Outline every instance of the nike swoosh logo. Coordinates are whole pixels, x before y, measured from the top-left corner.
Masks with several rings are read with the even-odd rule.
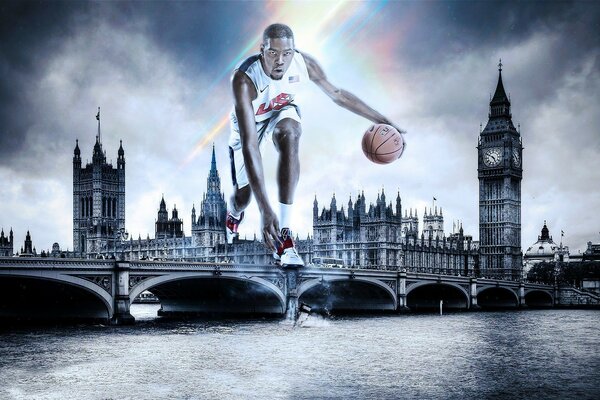
[[[266,87],[261,90],[259,90],[260,92],[261,93],[265,91],[269,86],[268,84]]]

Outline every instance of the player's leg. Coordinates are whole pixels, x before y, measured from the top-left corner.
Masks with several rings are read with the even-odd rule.
[[[226,221],[226,234],[228,243],[232,243],[234,237],[238,237],[238,228],[244,217],[244,212],[251,200],[252,191],[250,187],[242,151],[241,141],[237,119],[234,112],[232,113],[230,123],[229,151],[233,188],[233,193],[230,199]],[[256,124],[259,146],[261,145],[269,121],[264,121]]]
[[[279,155],[277,171],[277,176],[280,208],[279,225],[281,228],[281,235],[282,245],[278,250],[278,255],[281,259],[282,265],[293,265],[300,266],[304,264],[301,258],[300,258],[294,245],[291,229],[291,216],[295,192],[299,179],[300,170],[299,153],[299,143],[302,132],[300,122],[291,118],[285,118],[277,122],[272,134],[274,143]]]
[[[290,118],[285,118],[277,123],[273,132],[273,141],[279,153],[279,157],[277,171],[277,176],[279,195],[279,202],[285,204],[293,204],[295,191],[298,183],[300,170],[299,153],[299,142],[302,132],[300,123]],[[280,227],[290,227],[284,225],[280,222]]]
[[[251,190],[249,185],[240,188],[236,185],[234,188],[234,192],[231,197],[230,200],[231,209],[230,210],[234,215],[238,215],[244,212],[250,202],[251,198]]]
[[[238,236],[238,228],[244,217],[244,211],[249,204],[251,197],[251,189],[247,177],[243,161],[243,156],[240,149],[234,151],[231,147],[229,148],[233,188],[233,193],[230,200],[226,221],[226,230],[227,242],[231,244],[234,238]]]

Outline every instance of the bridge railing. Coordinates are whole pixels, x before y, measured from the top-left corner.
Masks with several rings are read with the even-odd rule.
[[[36,268],[76,269],[111,269],[115,264],[115,260],[79,259],[58,258],[36,257],[0,257],[0,268]]]

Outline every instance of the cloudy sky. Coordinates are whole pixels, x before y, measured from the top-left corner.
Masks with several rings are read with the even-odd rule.
[[[318,58],[331,82],[354,93],[407,131],[407,150],[401,159],[387,166],[371,164],[362,153],[360,141],[370,122],[337,107],[315,87],[309,89],[308,102],[303,106],[302,175],[296,198],[296,231],[303,237],[311,231],[312,202],[316,194],[320,208],[328,205],[334,192],[340,206],[364,190],[368,201],[375,201],[382,188],[391,201],[399,190],[404,209],[416,208],[420,217],[435,195],[444,212],[446,232],[452,231],[453,220],[461,220],[465,231],[478,239],[477,141],[480,123],[487,123],[488,105],[498,79],[497,61],[502,58],[504,86],[511,96],[514,125],[520,124],[524,148],[522,194],[522,244],[525,249],[536,240],[545,219],[555,240],[565,231],[564,241],[574,254],[590,241],[600,242],[600,25],[600,6],[593,2],[441,2],[431,1],[317,2],[5,2],[0,7],[0,227],[14,230],[18,251],[28,229],[39,252],[57,242],[64,248],[72,248],[72,155],[77,138],[84,158],[90,161],[97,128],[95,117],[98,105],[102,111],[102,142],[108,158],[115,163],[120,139],[126,155],[126,226],[131,235],[154,236],[155,215],[163,193],[169,209],[176,205],[189,235],[191,205],[198,207],[205,191],[212,145],[216,148],[217,162],[226,198],[232,193],[227,150],[228,125],[224,122],[231,107],[229,77],[236,64],[258,51],[260,34],[269,22],[289,23],[296,35],[296,47]],[[264,156],[269,195],[276,203],[274,148],[267,146]],[[259,230],[259,213],[253,202],[241,231],[250,237]]]

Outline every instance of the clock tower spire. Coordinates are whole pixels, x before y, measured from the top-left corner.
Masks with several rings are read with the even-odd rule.
[[[502,79],[502,63],[500,60],[498,81],[495,93],[490,102],[489,118],[486,126],[480,133],[478,147],[479,209],[480,257],[480,270],[483,275],[509,279],[517,279],[521,277],[522,262],[521,239],[521,211],[522,147],[520,133],[513,125],[510,100],[506,94]]]

